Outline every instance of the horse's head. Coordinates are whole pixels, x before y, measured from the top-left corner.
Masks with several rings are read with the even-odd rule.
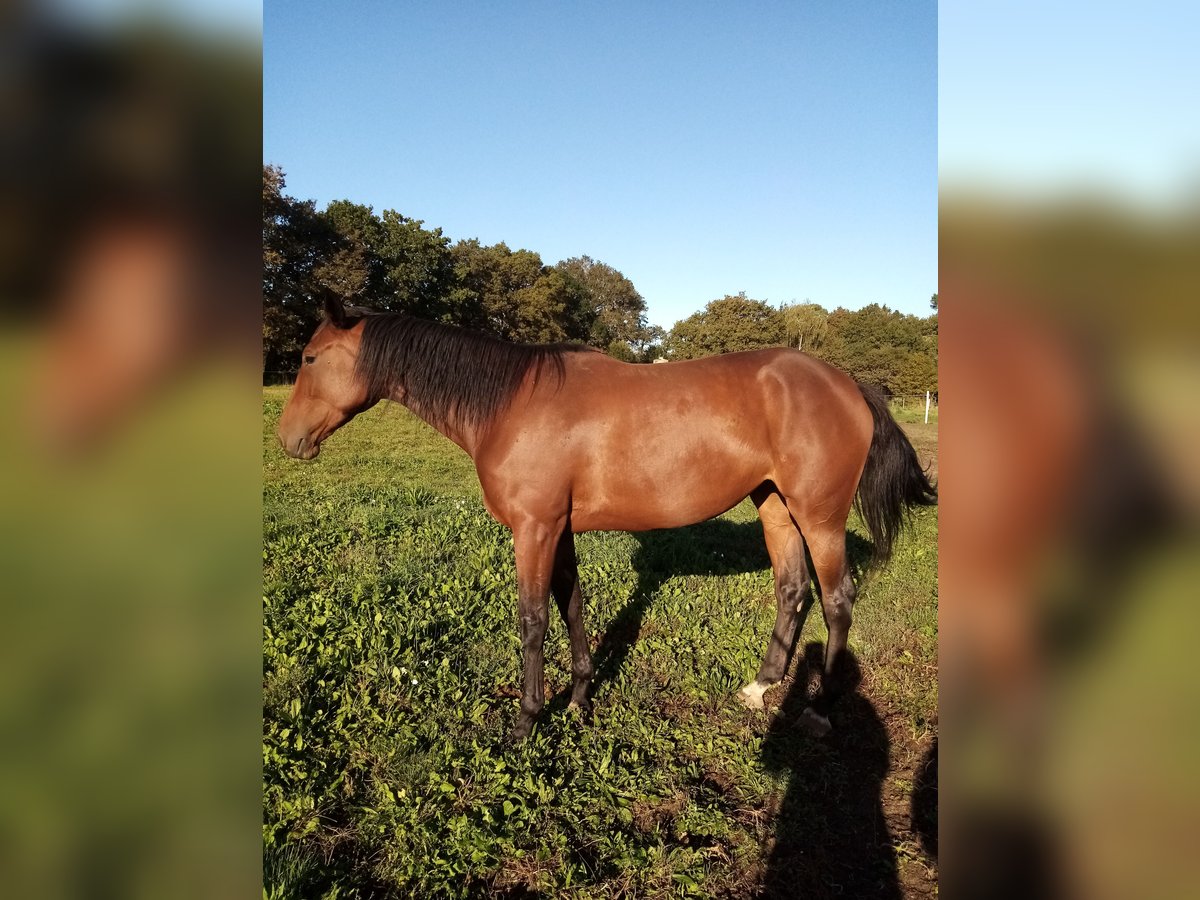
[[[327,296],[325,304],[325,318],[303,350],[298,376],[279,423],[277,434],[284,451],[292,457],[309,460],[317,456],[322,442],[332,433],[359,413],[373,406],[376,401],[369,396],[364,381],[355,373],[363,330],[363,318],[350,318],[339,299]]]

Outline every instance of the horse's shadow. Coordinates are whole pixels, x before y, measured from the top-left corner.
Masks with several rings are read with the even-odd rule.
[[[636,533],[640,545],[632,561],[638,580],[630,600],[605,627],[593,654],[594,672],[592,691],[618,678],[640,634],[646,613],[664,582],[675,576],[709,576],[738,574],[761,571],[771,566],[759,520],[739,523],[723,519],[712,519],[689,527]],[[852,532],[847,532],[847,550],[852,568],[861,572],[870,556],[872,544]],[[813,588],[819,590],[813,578]]]

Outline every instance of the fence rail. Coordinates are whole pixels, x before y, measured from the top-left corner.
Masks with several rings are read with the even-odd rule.
[[[938,421],[938,396],[934,391],[919,395],[905,394],[895,395],[889,398],[889,406],[893,415],[901,421],[907,422],[922,421],[926,424]]]
[[[926,394],[897,394],[893,395],[889,398],[889,402],[898,405],[924,405],[926,401]],[[931,407],[937,407],[938,403],[938,399],[937,395],[931,392],[929,396]]]

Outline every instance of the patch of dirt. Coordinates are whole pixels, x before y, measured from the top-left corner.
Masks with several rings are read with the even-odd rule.
[[[659,800],[653,803],[640,801],[634,803],[631,808],[633,823],[638,830],[644,833],[650,833],[673,821],[683,809],[686,804],[687,798],[680,792],[671,797]]]
[[[562,867],[562,859],[556,854],[551,854],[547,859],[538,859],[533,853],[520,857],[508,857],[491,880],[489,895],[510,898],[538,898],[546,896],[545,889],[552,882],[551,874]]]

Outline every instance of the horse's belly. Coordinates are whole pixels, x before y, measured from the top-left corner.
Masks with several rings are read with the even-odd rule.
[[[595,473],[577,483],[571,498],[571,526],[574,531],[613,530],[637,531],[685,526],[714,517],[735,506],[766,478],[756,466],[709,461],[708,465],[676,469],[668,469],[644,465],[632,465]]]

